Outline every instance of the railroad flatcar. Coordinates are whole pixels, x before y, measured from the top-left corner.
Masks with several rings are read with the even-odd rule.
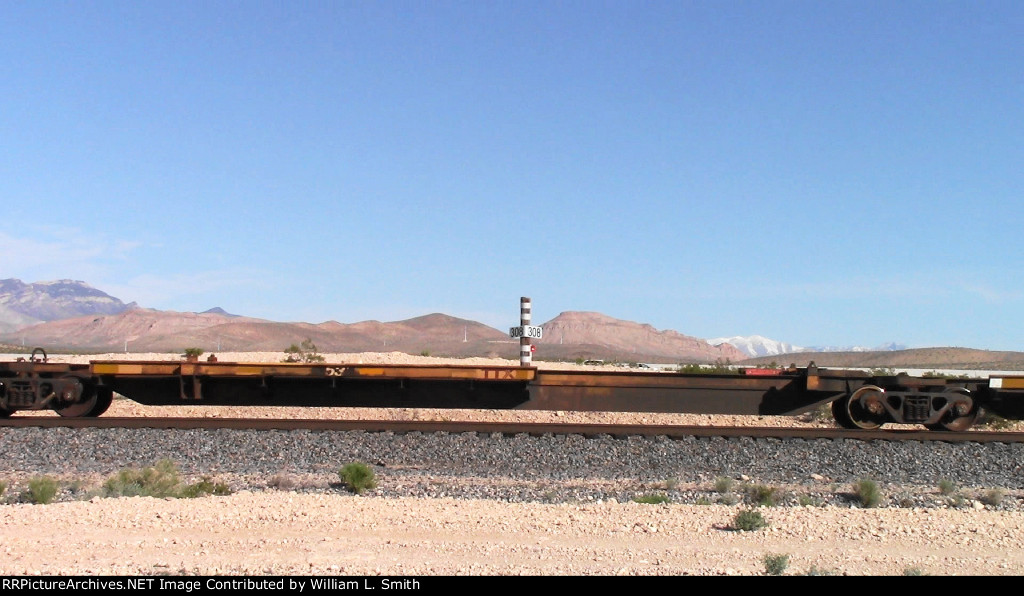
[[[776,369],[740,369],[737,374],[704,374],[638,371],[547,370],[529,366],[393,365],[337,363],[235,363],[193,359],[158,361],[99,360],[83,364],[51,362],[43,349],[35,349],[29,357],[0,363],[0,418],[25,410],[52,410],[65,417],[94,417],[105,413],[116,393],[146,405],[258,405],[548,410],[752,415],[799,415],[829,403],[838,424],[851,429],[876,429],[887,423],[920,424],[934,430],[965,430],[974,424],[983,408],[1010,419],[1024,419],[1024,376],[955,379],[898,375],[876,375],[858,370],[820,369],[814,365]]]

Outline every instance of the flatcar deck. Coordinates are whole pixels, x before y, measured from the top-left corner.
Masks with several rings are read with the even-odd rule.
[[[935,429],[963,430],[973,423],[982,405],[1012,419],[1024,415],[1024,378],[950,379],[902,375],[874,376],[859,370],[833,370],[814,367],[739,371],[735,374],[703,374],[638,371],[547,370],[529,366],[409,365],[342,363],[252,363],[194,359],[159,361],[98,360],[85,364],[56,363],[34,357],[0,364],[0,414],[27,409],[53,409],[67,417],[98,416],[106,409],[114,392],[140,403],[154,405],[275,405],[292,406],[508,409],[760,415],[796,415],[830,402],[838,421],[849,428],[871,430],[886,422],[919,423]]]

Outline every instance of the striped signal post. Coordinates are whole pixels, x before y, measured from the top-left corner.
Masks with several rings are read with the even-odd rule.
[[[520,339],[520,366],[527,367],[531,366],[532,355],[529,335],[524,332]],[[524,330],[531,324],[532,317],[531,312],[532,300],[528,297],[521,297],[521,311],[520,324]]]
[[[520,365],[524,367],[531,366],[532,351],[531,338],[541,339],[542,335],[542,327],[531,326],[531,299],[527,297],[521,297],[521,317],[520,326],[511,328],[509,333],[511,337],[520,339]]]

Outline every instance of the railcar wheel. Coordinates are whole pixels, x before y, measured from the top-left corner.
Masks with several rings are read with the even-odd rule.
[[[874,430],[880,428],[885,421],[884,409],[874,412],[864,405],[865,401],[869,401],[873,398],[882,396],[883,390],[874,386],[866,386],[860,388],[851,395],[845,396],[832,402],[832,413],[838,423],[844,428],[855,430]]]
[[[105,413],[112,403],[113,399],[113,390],[108,387],[96,387],[96,393],[97,399],[95,405],[86,416],[91,417],[97,417]]]
[[[100,397],[96,387],[89,383],[81,382],[81,394],[77,400],[70,404],[62,407],[55,407],[54,409],[61,417],[87,417],[100,403]]]
[[[965,431],[971,427],[978,419],[980,412],[980,406],[977,400],[971,400],[970,407],[954,407],[949,410],[940,421],[934,424],[925,425],[929,430],[958,432]],[[959,391],[957,392],[967,395],[965,392]]]

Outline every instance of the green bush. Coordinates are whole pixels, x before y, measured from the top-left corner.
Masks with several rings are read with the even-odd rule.
[[[710,364],[682,363],[675,369],[678,373],[691,374],[724,375],[728,374],[732,375],[739,374],[737,368],[733,366],[730,360],[717,359],[713,365]]]
[[[938,483],[938,489],[940,493],[945,496],[951,495],[957,492],[958,489],[955,483],[951,480],[946,478],[941,478]]]
[[[4,482],[0,481],[0,497],[1,495],[2,497],[6,490],[7,486],[8,485]]]
[[[733,529],[740,531],[755,531],[765,528],[768,524],[760,512],[755,509],[749,509],[738,512],[734,518],[733,523]]]
[[[158,462],[153,466],[142,469],[124,468],[104,483],[104,489],[108,496],[116,497],[125,496],[147,496],[159,498],[177,497],[181,483],[176,464],[172,460],[166,459]]]
[[[45,476],[38,476],[29,480],[27,494],[31,502],[39,504],[48,504],[54,501],[58,488],[58,484],[55,479]]]
[[[865,508],[872,508],[877,506],[881,501],[882,496],[881,491],[877,483],[870,479],[861,479],[853,485],[854,494],[861,506]]]
[[[667,495],[655,494],[643,495],[632,498],[634,502],[646,504],[662,504],[669,503],[670,499]]]
[[[779,496],[779,492],[778,488],[761,485],[750,485],[745,488],[744,492],[747,502],[760,506],[773,506],[777,504]]]
[[[157,498],[192,498],[208,495],[224,495],[231,494],[230,488],[225,483],[216,483],[205,477],[200,481],[193,484],[183,484],[176,465],[172,460],[166,459],[158,462],[153,466],[142,469],[123,469],[106,481],[103,486],[105,494],[112,497],[129,496],[145,496]]]
[[[339,472],[340,479],[347,489],[359,495],[364,491],[376,488],[377,483],[373,469],[365,463],[356,462],[345,465]]]
[[[325,358],[319,354],[317,346],[312,342],[310,337],[298,344],[292,344],[283,351],[287,355],[284,362],[291,363],[311,363],[324,362]]]
[[[732,478],[726,477],[719,477],[715,479],[714,490],[720,494],[724,494],[732,491],[734,486],[734,482]]]
[[[201,481],[181,487],[178,494],[182,498],[195,498],[203,496],[212,495],[223,496],[230,495],[232,491],[225,483],[215,483],[206,476]]]
[[[766,554],[763,560],[765,567],[765,571],[768,575],[777,576],[782,575],[788,567],[789,563],[789,555],[785,554]]]
[[[812,495],[803,494],[798,497],[798,502],[799,506],[804,507],[820,507],[824,505],[821,499],[817,497]]]

